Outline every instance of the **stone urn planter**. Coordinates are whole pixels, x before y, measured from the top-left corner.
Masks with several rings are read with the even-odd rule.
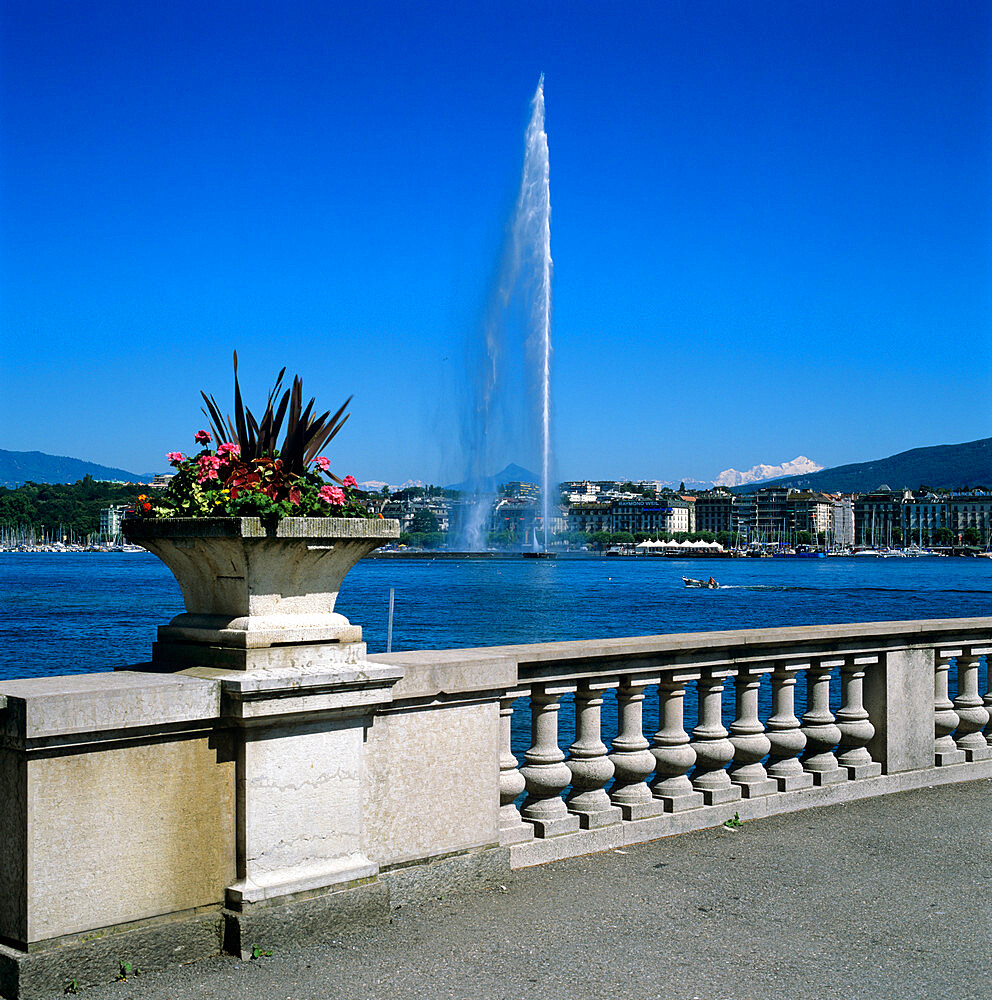
[[[172,660],[181,650],[175,645],[192,643],[230,649],[253,649],[303,643],[360,642],[361,629],[333,610],[340,587],[348,571],[366,554],[399,536],[399,522],[385,519],[300,517],[262,522],[258,517],[126,519],[123,536],[158,556],[175,575],[183,595],[186,610],[160,629],[154,660],[162,660],[162,643],[169,643]],[[236,664],[230,656],[220,658],[224,665],[245,667],[248,663]],[[197,654],[197,662],[203,664],[203,654]]]
[[[375,877],[379,867],[367,855],[364,830],[365,735],[377,710],[391,701],[393,685],[403,676],[403,669],[368,661],[360,630],[333,609],[344,576],[365,554],[400,535],[397,520],[350,518],[288,518],[266,522],[250,518],[127,519],[124,536],[160,557],[177,577],[187,610],[159,629],[151,669],[188,675],[217,685],[220,717],[231,734],[235,764],[237,876],[224,893],[235,950],[244,954],[254,927],[253,906]]]

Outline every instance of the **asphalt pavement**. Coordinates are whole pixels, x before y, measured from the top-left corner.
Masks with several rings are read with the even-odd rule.
[[[349,931],[323,944],[281,951],[249,961],[222,956],[80,992],[82,1000],[178,1000],[237,997],[252,1000],[559,1000],[563,998],[645,1000],[920,1000],[987,1000],[992,986],[992,780],[913,791],[700,832],[515,872],[504,887],[434,898],[393,911],[391,924]]]

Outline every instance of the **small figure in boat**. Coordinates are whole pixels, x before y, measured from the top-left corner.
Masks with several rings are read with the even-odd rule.
[[[707,582],[707,586],[711,589],[714,589],[718,587],[718,583],[712,575]]]

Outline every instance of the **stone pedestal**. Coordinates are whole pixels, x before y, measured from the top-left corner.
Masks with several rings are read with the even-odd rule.
[[[392,687],[403,675],[403,669],[369,662],[360,629],[333,610],[343,577],[362,556],[399,534],[396,521],[337,518],[289,518],[268,523],[254,518],[209,518],[127,522],[126,536],[159,556],[177,576],[187,610],[159,629],[153,652],[153,668],[211,680],[220,687],[220,719],[234,734],[237,877],[226,889],[225,904],[233,912],[356,884],[376,876],[379,868],[367,855],[364,827],[365,733],[377,708],[392,701]]]
[[[364,642],[326,649],[327,657],[304,670],[296,666],[261,668],[247,672],[221,671],[214,668],[190,668],[183,673],[213,680],[221,685],[221,716],[232,724],[235,737],[236,787],[237,880],[226,889],[227,907],[238,910],[249,904],[352,883],[377,875],[378,866],[367,858],[363,820],[364,760],[365,731],[376,708],[392,701],[391,688],[402,675],[402,669],[366,662]]]

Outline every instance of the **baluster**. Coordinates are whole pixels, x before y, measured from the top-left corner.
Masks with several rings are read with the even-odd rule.
[[[985,708],[990,714],[990,721],[983,731],[988,743],[992,746],[992,646],[973,647],[972,653],[977,657],[984,656],[986,661],[986,692],[983,703]]]
[[[511,726],[515,700],[528,694],[526,689],[508,691],[500,700],[500,729],[501,749],[499,761],[499,794],[500,804],[498,824],[499,842],[502,846],[532,840],[534,836],[534,827],[530,824],[523,822],[514,800],[525,790],[525,780],[518,768],[518,762],[511,749]]]
[[[953,652],[937,649],[935,653],[934,696],[935,766],[945,766],[966,762],[966,753],[958,748],[952,735],[958,727],[960,720],[948,693],[948,675]]]
[[[601,707],[603,703],[602,691],[618,685],[618,678],[600,679],[594,681],[584,680],[579,683],[575,698],[576,738],[571,746],[567,765],[571,774],[571,789],[565,801],[569,812],[578,816],[581,829],[594,829],[619,823],[622,817],[621,810],[612,804],[604,787],[614,775],[614,766],[607,754],[607,749],[601,738]]]
[[[655,769],[655,758],[649,748],[650,744],[643,735],[642,710],[646,686],[659,683],[659,677],[639,677],[624,677],[617,692],[618,704],[618,735],[612,742],[610,758],[615,768],[614,781],[610,794],[611,803],[620,808],[624,820],[643,819],[664,812],[664,804],[654,798],[646,780]]]
[[[839,765],[833,750],[839,743],[841,735],[829,706],[831,670],[843,664],[843,659],[820,659],[811,664],[807,671],[807,710],[802,719],[802,730],[806,737],[807,745],[802,760],[804,768],[812,774],[815,784],[819,786],[831,784],[847,780],[849,773]]]
[[[660,681],[658,690],[660,730],[655,733],[651,750],[656,762],[656,777],[650,785],[653,797],[662,803],[667,812],[678,812],[702,806],[704,801],[701,793],[693,789],[687,774],[695,762],[696,756],[684,727],[684,696],[686,683],[699,677],[693,674],[668,675]]]
[[[843,690],[843,704],[836,716],[837,726],[841,734],[838,750],[838,763],[847,770],[848,779],[861,779],[881,775],[881,765],[873,760],[866,746],[876,733],[863,702],[863,686],[866,666],[878,663],[878,656],[861,657],[845,657],[841,670]]]
[[[957,747],[965,752],[967,761],[979,761],[992,758],[992,750],[985,738],[983,731],[990,721],[990,713],[984,706],[982,697],[978,694],[978,676],[979,658],[970,647],[957,650],[958,694],[953,703],[959,717],[959,724],[954,736]]]
[[[795,695],[796,676],[799,670],[808,669],[809,663],[777,663],[771,676],[772,682],[773,713],[768,719],[766,731],[770,744],[770,759],[766,769],[768,773],[776,782],[779,791],[791,791],[812,787],[813,776],[804,769],[798,758],[806,746],[806,739],[795,713]]]
[[[714,805],[738,800],[742,797],[741,788],[731,782],[725,766],[734,758],[734,748],[722,723],[722,695],[725,678],[729,672],[706,669],[697,683],[699,695],[699,713],[698,724],[692,731],[691,745],[696,755],[696,765],[691,776],[693,788],[702,792],[706,805]]]
[[[731,782],[740,787],[743,798],[754,798],[770,794],[778,790],[777,784],[768,774],[761,761],[770,752],[771,744],[758,717],[758,698],[762,675],[770,671],[772,667],[760,668],[741,668],[735,679],[736,717],[730,728],[730,741],[734,748],[733,761],[729,770]]]
[[[525,780],[527,796],[521,809],[522,818],[533,825],[537,836],[548,837],[574,832],[579,829],[579,818],[569,813],[560,793],[571,783],[571,773],[564,761],[565,757],[558,745],[558,696],[573,690],[575,686],[539,684],[534,686],[531,695],[532,725],[532,746],[525,754],[525,764],[520,770]]]

